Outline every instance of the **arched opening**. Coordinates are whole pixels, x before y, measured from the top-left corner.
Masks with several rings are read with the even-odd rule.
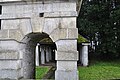
[[[55,54],[56,46],[54,42],[50,39],[49,35],[48,35],[45,33],[31,33],[27,35],[26,35],[22,41],[23,44],[20,46],[24,49],[21,50],[23,57],[22,66],[23,64],[23,74],[24,78],[29,79],[33,79],[37,78],[34,76],[36,75],[35,73],[37,69],[36,70],[36,66],[52,66],[50,67],[54,66],[55,68]]]

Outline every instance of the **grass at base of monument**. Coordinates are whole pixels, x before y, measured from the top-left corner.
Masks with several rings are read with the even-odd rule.
[[[36,68],[35,78],[37,79],[42,79],[43,76],[49,71],[51,67],[49,66],[39,66],[37,67]]]
[[[80,80],[108,80],[112,79],[110,80],[114,79],[117,80],[115,79],[120,79],[120,60],[115,60],[117,61],[107,61],[109,62],[105,61],[93,61],[95,62],[92,61],[90,65],[88,66],[90,67],[78,67],[79,72],[79,76]]]

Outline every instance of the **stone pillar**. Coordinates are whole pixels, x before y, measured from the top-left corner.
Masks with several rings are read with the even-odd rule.
[[[47,45],[46,50],[46,62],[49,62],[49,47]]]
[[[84,66],[88,66],[88,46],[91,44],[87,43],[82,43],[81,56],[81,64]]]
[[[55,72],[55,80],[78,80],[78,76],[77,65],[78,56],[77,47],[77,40],[59,40],[56,42],[57,48],[57,49],[55,57],[57,61],[57,70]]]
[[[79,45],[79,62],[83,61],[81,60],[82,58],[81,54],[82,52],[82,47],[83,46]]]
[[[45,64],[45,53],[44,48],[45,48],[42,44],[41,47],[41,64]]]
[[[28,43],[30,42],[32,41],[30,41],[28,42],[26,43],[21,46],[22,50],[21,52],[23,55],[22,68],[23,66],[23,73],[24,79],[35,79],[35,49],[36,45],[33,43]]]
[[[49,59],[51,62],[52,58],[51,47],[48,47],[49,53]]]
[[[22,64],[21,66],[22,62],[22,55],[20,54],[19,47],[19,42],[12,40],[3,40],[5,41],[1,40],[0,41],[0,80],[7,80],[5,79],[10,80],[16,80],[20,78],[23,78],[22,69]]]
[[[39,66],[39,44],[37,42],[36,51],[36,66]]]

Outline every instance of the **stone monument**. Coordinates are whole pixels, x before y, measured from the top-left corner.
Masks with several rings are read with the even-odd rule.
[[[57,62],[57,68],[55,72],[55,80],[78,80],[77,62],[78,58],[77,44],[78,30],[76,27],[76,18],[78,15],[80,9],[80,5],[82,1],[76,0],[0,0],[0,79],[34,79],[35,71],[35,48],[37,44],[41,39],[49,37],[55,42],[57,49],[55,57]]]

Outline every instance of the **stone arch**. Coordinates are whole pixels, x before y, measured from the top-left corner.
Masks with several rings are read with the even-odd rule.
[[[31,34],[27,34],[23,39],[21,42],[22,42],[20,46],[20,53],[21,51],[20,55],[21,53],[23,57],[22,64],[22,68],[23,72],[22,70],[23,76],[23,78],[28,79],[34,79],[35,77],[35,48],[38,42],[43,39],[46,38],[50,38],[48,34],[44,33],[29,33]]]

